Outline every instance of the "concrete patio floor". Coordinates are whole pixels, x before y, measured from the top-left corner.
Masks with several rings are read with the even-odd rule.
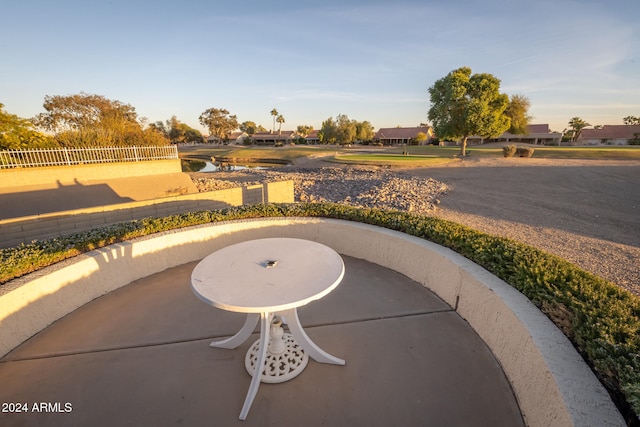
[[[1,426],[225,426],[229,425],[382,426],[519,426],[524,424],[512,389],[490,350],[464,320],[434,294],[399,273],[365,261],[345,256],[346,275],[341,285],[328,296],[299,309],[299,317],[308,335],[324,350],[346,360],[346,366],[326,365],[311,360],[300,376],[281,384],[262,384],[245,422],[238,418],[251,379],[244,367],[245,352],[258,337],[257,333],[235,351],[208,347],[212,339],[233,335],[243,325],[244,315],[210,307],[195,297],[190,287],[190,273],[197,263],[189,263],[141,279],[89,303],[51,325],[0,360],[0,402],[27,404],[28,413],[0,413]]]

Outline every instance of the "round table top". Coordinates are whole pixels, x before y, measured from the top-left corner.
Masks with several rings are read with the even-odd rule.
[[[329,247],[312,241],[290,238],[267,238],[238,243],[219,250],[204,258],[194,269],[191,276],[192,289],[199,298],[212,305],[225,310],[248,313],[276,312],[298,307],[323,297],[337,287],[344,275],[344,263],[339,254]]]

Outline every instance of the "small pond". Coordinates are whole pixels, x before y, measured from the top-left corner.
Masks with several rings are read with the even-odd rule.
[[[267,163],[249,163],[241,164],[225,162],[216,162],[194,159],[181,159],[182,172],[204,172],[235,171],[247,169],[267,169],[279,166],[279,167],[284,166],[281,164]]]

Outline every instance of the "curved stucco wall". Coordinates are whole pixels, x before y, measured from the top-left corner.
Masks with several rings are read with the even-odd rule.
[[[625,425],[607,393],[563,334],[520,293],[482,268],[448,249],[416,237],[378,227],[345,221],[313,218],[274,218],[213,224],[174,231],[109,246],[58,264],[0,287],[0,355],[3,355],[51,323],[93,299],[138,279],[171,267],[198,260],[218,249],[237,242],[266,237],[298,237],[326,244],[342,254],[366,260],[397,271],[427,287],[455,309],[476,331],[492,350],[512,385],[527,424],[533,426],[599,425]]]

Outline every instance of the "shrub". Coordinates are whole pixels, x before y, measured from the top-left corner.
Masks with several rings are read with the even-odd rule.
[[[384,227],[429,240],[453,250],[483,267],[523,293],[565,333],[611,394],[626,418],[637,424],[640,413],[640,298],[614,284],[584,271],[560,258],[519,242],[486,234],[453,222],[404,212],[359,208],[330,203],[310,203],[306,204],[261,205],[245,206],[218,211],[191,212],[159,218],[145,218],[43,241],[35,241],[12,248],[0,250],[0,283],[62,260],[99,247],[145,235],[183,227],[229,220],[269,217],[322,217],[355,221]]]
[[[516,152],[515,154],[519,156],[520,157],[530,157],[533,155],[534,151],[534,149],[529,147],[517,147]]]
[[[517,149],[515,145],[510,144],[503,147],[503,155],[505,158],[508,157],[513,157],[515,154]]]

